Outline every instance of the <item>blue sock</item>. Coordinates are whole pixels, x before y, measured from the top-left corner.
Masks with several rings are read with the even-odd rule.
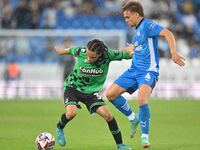
[[[132,111],[129,105],[124,97],[120,96],[110,102],[121,112],[125,115],[128,116],[132,113]]]
[[[150,122],[150,112],[149,105],[147,104],[143,104],[145,105],[141,105],[139,108],[139,116],[140,124],[142,132],[142,134],[149,134]]]

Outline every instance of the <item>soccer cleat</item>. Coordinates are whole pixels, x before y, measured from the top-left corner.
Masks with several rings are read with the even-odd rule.
[[[127,146],[129,145],[121,144],[117,144],[117,150],[132,150],[131,147]]]
[[[133,138],[136,133],[137,127],[139,123],[139,118],[137,114],[134,116],[136,116],[135,119],[130,121],[130,125],[131,123],[130,128],[131,128],[130,133],[130,137]]]
[[[58,142],[60,146],[65,146],[66,142],[64,133],[63,129],[61,129],[57,128],[57,136]]]
[[[149,140],[149,138],[145,137],[143,137],[141,138],[142,142],[142,146],[143,148],[147,148],[151,146]]]

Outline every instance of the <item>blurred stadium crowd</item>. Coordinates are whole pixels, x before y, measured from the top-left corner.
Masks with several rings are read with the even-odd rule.
[[[120,0],[55,0],[0,0],[0,28],[3,29],[124,29],[127,33],[127,41],[130,41],[132,32],[130,32],[130,28],[126,24],[121,13],[121,6],[126,1]],[[200,58],[200,0],[140,0],[144,7],[146,17],[153,19],[174,32],[177,42],[178,51],[188,58]],[[61,60],[52,53],[54,39],[47,37],[47,42],[41,45],[37,42],[42,42],[42,39],[36,40],[32,39],[32,43],[28,38],[23,37],[16,41],[11,39],[0,36],[0,62],[7,62],[11,57],[19,58],[14,61],[21,62],[58,62]],[[164,40],[160,39],[159,45],[160,57],[170,57],[167,44]],[[35,54],[36,58],[30,57],[28,56]]]

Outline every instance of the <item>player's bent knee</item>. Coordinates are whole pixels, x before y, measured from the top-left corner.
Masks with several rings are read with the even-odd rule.
[[[73,119],[76,115],[76,111],[69,111],[71,112],[67,112],[66,115],[69,120]]]
[[[106,121],[109,122],[113,119],[113,116],[109,113],[107,114],[106,114],[103,116]]]
[[[148,103],[148,99],[144,97],[138,97],[138,103],[139,105],[143,105],[147,103]]]
[[[98,111],[98,115],[99,114],[108,122],[112,120],[113,118],[112,114],[111,114],[107,108],[106,110],[104,106],[100,108],[102,108],[102,109]]]
[[[115,96],[113,92],[109,91],[107,91],[106,94],[105,94],[108,100],[111,101],[116,98],[115,97]]]

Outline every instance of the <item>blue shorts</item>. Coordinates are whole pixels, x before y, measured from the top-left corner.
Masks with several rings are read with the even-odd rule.
[[[127,92],[131,94],[137,90],[142,84],[146,84],[150,86],[152,89],[154,88],[156,83],[158,80],[158,76],[159,74],[155,72],[149,71],[142,72],[140,71],[133,71],[135,72],[128,70],[126,71],[122,74],[122,75],[117,78],[119,79],[116,79],[114,83],[115,83],[121,87],[125,89],[126,89]]]

